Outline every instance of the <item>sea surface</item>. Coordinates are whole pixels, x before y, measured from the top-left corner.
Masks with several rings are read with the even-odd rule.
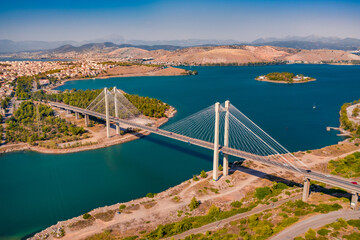
[[[142,197],[149,192],[159,192],[190,178],[195,174],[212,168],[212,152],[204,149],[159,136],[151,135],[138,140],[107,148],[83,152],[60,155],[29,152],[19,152],[0,155],[0,239],[19,239],[27,235],[41,230],[59,221],[75,217],[95,208]],[[342,140],[336,131],[326,131],[326,126],[339,126],[339,109],[344,102],[350,102],[360,98],[360,66],[304,65],[281,65],[277,66],[242,67],[192,67],[191,70],[198,70],[198,76],[138,77],[70,81],[58,89],[96,89],[115,86],[129,93],[157,98],[175,107],[179,111],[168,124],[172,123],[213,104],[217,101],[222,102],[228,100],[290,151],[295,151],[320,148]],[[255,81],[254,77],[276,71],[287,71],[314,77],[318,81],[301,84],[279,84]]]

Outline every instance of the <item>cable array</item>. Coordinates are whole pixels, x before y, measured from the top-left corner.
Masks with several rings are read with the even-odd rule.
[[[305,164],[298,159],[245,115],[234,106],[230,104],[227,112],[225,108],[225,103],[220,105],[219,114],[219,144],[221,149],[224,144],[225,128],[226,121],[228,121],[228,146],[225,146],[227,150],[233,153],[237,156],[243,156],[246,158],[260,161],[264,163],[268,162],[276,165],[280,165],[286,168],[290,168],[300,172],[300,169],[306,167]],[[191,140],[201,140],[207,142],[214,143],[215,121],[216,116],[214,104],[179,121],[166,126],[161,130],[163,130],[187,137]],[[102,91],[86,109],[100,113],[105,114],[106,110],[105,103],[108,102],[108,107],[109,115],[115,117],[128,120],[141,116],[140,112],[118,89],[114,88],[110,91]]]
[[[115,88],[111,91],[107,91],[105,96],[105,90],[100,93],[89,105],[86,109],[99,113],[106,114],[106,99],[107,97],[109,115],[113,117],[117,117],[120,119],[132,119],[138,117],[142,113],[117,89]]]
[[[230,104],[228,115],[223,104],[221,104],[219,114],[219,143],[222,147],[224,143],[224,129],[226,118],[228,119],[229,125],[229,135],[228,148],[239,151],[250,154],[254,158],[258,160],[275,162],[289,168],[291,168],[297,171],[305,165],[285,148],[263,130],[235,107]],[[190,138],[203,140],[209,142],[214,142],[215,118],[215,109],[213,105],[188,117],[164,127],[163,130],[186,136]]]

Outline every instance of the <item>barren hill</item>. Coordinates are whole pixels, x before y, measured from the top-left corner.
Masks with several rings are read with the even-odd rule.
[[[159,50],[153,51],[144,51],[136,57],[153,57],[155,62],[165,63],[186,64],[231,64],[229,63],[245,64],[251,62],[261,62],[284,61],[303,61],[317,63],[324,61],[343,61],[360,60],[360,56],[355,55],[345,51],[339,50],[302,50],[287,48],[268,46],[218,46],[214,47],[194,47],[181,49],[174,51]]]
[[[326,50],[302,50],[299,52],[293,55],[286,57],[285,60],[292,61],[305,61],[312,62],[331,61],[345,61],[356,60],[360,60],[360,56],[358,56],[354,54],[340,50],[328,50],[324,49]]]

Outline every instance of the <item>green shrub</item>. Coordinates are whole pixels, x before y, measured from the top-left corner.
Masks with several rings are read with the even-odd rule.
[[[276,182],[273,186],[273,189],[280,189],[281,190],[288,189],[288,186],[285,184],[281,182],[277,183]]]
[[[190,210],[192,211],[197,208],[199,207],[200,203],[195,197],[193,197],[189,205]]]
[[[88,219],[92,217],[89,213],[85,213],[84,215],[83,213],[83,219]]]
[[[223,170],[223,166],[220,164],[219,163],[218,170],[221,171]]]
[[[360,220],[358,219],[354,220],[356,219],[351,220],[347,221],[348,224],[359,229],[360,231]]]
[[[322,236],[327,236],[329,232],[332,232],[330,230],[322,228],[323,229],[318,230],[317,233]]]
[[[119,207],[119,210],[122,210],[126,208],[126,205],[125,204],[121,204]]]
[[[242,202],[238,201],[233,201],[230,205],[235,208],[240,208],[242,206]]]
[[[308,240],[316,240],[316,232],[312,229],[310,228],[306,234],[305,235],[305,239]]]
[[[271,189],[268,187],[263,187],[261,188],[257,188],[255,192],[255,197],[259,199],[260,200],[264,199],[267,196],[271,194]]]
[[[147,193],[146,197],[150,198],[154,198],[156,194],[154,193],[150,193],[152,192],[148,193]]]
[[[228,179],[224,180],[228,183],[230,183],[230,180]]]
[[[315,207],[314,212],[329,213],[327,212],[338,210],[342,208],[342,206],[336,203],[332,205],[324,204],[320,204]]]
[[[199,181],[199,178],[195,175],[193,175],[193,180],[195,181]]]
[[[208,176],[206,172],[203,170],[202,169],[200,176],[200,177],[205,178]]]
[[[352,233],[349,235],[344,235],[343,238],[349,240],[356,240],[360,239],[360,233]]]
[[[219,214],[220,210],[216,205],[212,205],[209,209],[208,212],[208,216],[212,216],[217,215]]]

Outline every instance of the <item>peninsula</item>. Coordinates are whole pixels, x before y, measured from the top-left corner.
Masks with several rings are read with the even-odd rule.
[[[314,81],[317,79],[310,77],[302,75],[304,74],[299,74],[295,75],[294,73],[286,72],[273,72],[266,75],[262,75],[255,78],[255,80],[262,81],[278,83],[303,83],[313,81]]]
[[[96,118],[89,118],[87,119],[79,114],[71,113],[61,109],[51,106],[49,102],[56,101],[78,107],[86,108],[101,92],[101,90],[78,90],[74,89],[58,93],[46,94],[43,90],[32,93],[30,100],[22,101],[12,116],[5,121],[5,126],[1,126],[0,130],[5,132],[5,141],[0,148],[0,153],[22,150],[30,150],[43,153],[58,153],[56,154],[75,152],[101,148],[134,140],[150,134],[143,130],[131,128],[131,126],[123,125],[118,135],[113,128],[110,131],[112,138],[106,138],[106,127],[104,121]],[[137,121],[145,121],[154,126],[158,127],[167,122],[169,118],[175,114],[176,110],[167,104],[157,99],[129,94],[121,91],[128,104],[133,104],[140,111],[141,117]]]

